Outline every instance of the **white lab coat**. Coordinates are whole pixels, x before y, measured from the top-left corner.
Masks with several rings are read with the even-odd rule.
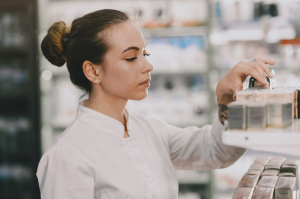
[[[138,115],[126,113],[128,133],[130,137],[124,139],[124,126],[119,121],[88,108],[81,102],[78,106],[76,119],[68,127],[56,143],[43,154],[38,166],[37,175],[42,199],[168,199],[178,199],[178,184],[175,169],[184,170],[202,170],[223,168],[232,164],[244,153],[245,149],[223,145],[221,139],[223,127],[217,118],[212,125],[207,125],[201,128],[192,126],[184,128],[179,128],[158,120]]]

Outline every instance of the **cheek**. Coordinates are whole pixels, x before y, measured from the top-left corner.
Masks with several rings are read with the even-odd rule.
[[[139,72],[138,67],[133,64],[125,64],[121,62],[122,63],[116,63],[113,68],[112,66],[109,70],[106,71],[106,75],[102,85],[105,87],[106,92],[112,91],[110,92],[111,94],[120,95],[129,94],[137,88],[140,80],[139,77]]]

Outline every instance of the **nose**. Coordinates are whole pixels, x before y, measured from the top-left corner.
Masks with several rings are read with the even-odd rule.
[[[148,73],[152,71],[153,69],[153,65],[146,59],[145,58],[145,62],[142,68],[142,73],[144,73],[148,72]]]

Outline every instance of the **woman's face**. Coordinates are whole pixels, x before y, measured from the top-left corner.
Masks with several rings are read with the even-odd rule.
[[[142,100],[147,96],[150,83],[150,73],[153,69],[153,67],[146,59],[147,54],[146,49],[146,42],[139,28],[132,22],[128,21],[129,22],[122,23],[115,26],[109,31],[110,36],[109,40],[110,48],[105,57],[105,73],[101,73],[101,81],[100,85],[103,91],[110,95],[112,95],[127,100],[129,99],[134,100]]]

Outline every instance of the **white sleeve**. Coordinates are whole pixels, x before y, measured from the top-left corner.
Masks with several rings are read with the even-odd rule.
[[[57,144],[50,149],[44,154],[39,163],[36,175],[38,179],[41,196],[41,199],[80,199],[84,198],[87,199],[94,199],[94,179],[89,170],[81,154],[74,149],[66,145],[61,144]]]
[[[246,149],[224,145],[222,142],[222,136],[223,126],[220,122],[218,118],[216,118],[212,125],[207,125],[201,128],[193,126],[188,127],[184,128],[180,128],[167,124],[167,127],[169,144],[170,156],[175,169],[182,170],[206,170],[211,169],[224,168],[229,166],[233,164],[239,157],[243,155]]]

